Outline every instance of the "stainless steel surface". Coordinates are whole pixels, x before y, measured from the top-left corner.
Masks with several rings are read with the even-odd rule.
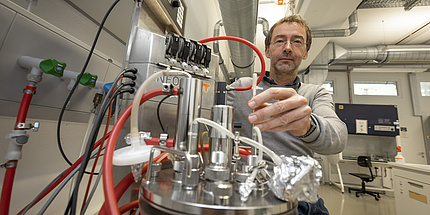
[[[193,78],[191,79],[184,79],[181,87],[181,92],[177,116],[177,125],[176,142],[175,149],[184,151],[187,150],[194,150],[194,154],[197,150],[197,146],[187,149],[187,141],[191,140],[188,135],[188,129],[192,127],[192,124],[195,118],[197,118],[200,116],[200,112],[202,96],[202,81],[198,79]]]
[[[165,57],[166,43],[165,45],[166,37],[149,31],[139,27],[136,32],[135,39],[132,46],[130,55],[129,68],[138,68],[136,83],[137,86],[141,85],[146,79],[146,78],[155,73],[166,69],[166,66],[172,63]],[[219,76],[217,71],[218,61],[218,56],[213,54],[211,56],[211,61],[208,68],[209,74],[204,78],[202,67],[198,71],[194,71],[192,67],[182,68],[181,62],[176,62],[172,67],[179,69],[184,70],[196,77],[200,77],[203,85],[202,108],[210,110],[213,104],[214,97],[213,93],[215,86],[215,77]],[[172,76],[174,77],[163,77],[158,79],[148,87],[148,91],[151,90],[161,88],[163,83],[171,83],[173,87],[178,88],[182,77]],[[125,100],[132,100],[134,96],[125,96]],[[155,98],[152,100],[161,100],[161,98]]]
[[[232,192],[232,197],[230,197],[227,205],[219,205],[215,204],[216,201],[212,195],[204,192],[204,183],[202,182],[193,190],[183,189],[181,183],[176,183],[171,180],[173,173],[173,169],[166,169],[161,171],[158,179],[147,183],[143,183],[140,189],[139,206],[140,214],[218,214],[296,214],[297,203],[289,202],[285,202],[278,199],[270,192],[257,192],[249,197],[248,201],[242,202],[239,195],[236,191]]]
[[[227,135],[223,134],[212,128],[210,131],[209,158],[210,162],[207,166],[205,170],[205,178],[212,181],[229,181],[231,173],[232,151],[232,140],[227,137]],[[233,107],[226,105],[217,105],[212,108],[212,115],[211,117],[213,121],[232,132],[233,126]]]

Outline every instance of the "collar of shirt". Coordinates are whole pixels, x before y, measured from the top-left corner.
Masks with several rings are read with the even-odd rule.
[[[269,75],[270,77],[270,72],[268,71],[266,71],[264,76],[263,79],[265,81],[271,85],[275,85],[279,87],[286,87],[293,88],[297,90],[301,85],[300,79],[297,75],[296,78],[292,83],[286,85],[280,86],[282,85],[277,85],[273,79],[268,78]]]

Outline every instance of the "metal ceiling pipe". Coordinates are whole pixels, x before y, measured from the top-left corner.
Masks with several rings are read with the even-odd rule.
[[[267,35],[269,31],[269,25],[268,21],[264,18],[262,17],[258,17],[257,19],[257,23],[262,25],[262,28],[264,36],[268,36]]]
[[[408,11],[414,7],[419,6],[430,6],[430,1],[428,0],[420,0],[422,1],[414,0],[407,1],[403,0],[389,0],[391,1],[383,0],[363,0],[358,7],[358,9],[375,8],[384,8],[399,7],[403,7],[405,11]]]
[[[356,65],[372,65],[372,63],[379,66],[383,64],[407,64],[408,61],[416,65],[420,65],[420,61],[427,65],[430,61],[430,45],[410,46],[412,45],[389,45],[369,47],[359,48],[344,48],[333,43],[328,43],[314,60],[304,73],[302,79],[305,83],[322,84],[324,81],[328,73],[328,65],[334,65],[338,64],[345,65],[351,64]]]
[[[409,11],[419,3],[422,1],[420,0],[412,0],[410,1],[406,1],[404,4],[404,9],[405,11]]]
[[[239,37],[247,40],[253,43],[255,42],[258,10],[258,0],[219,0],[219,4],[224,27],[226,35]],[[254,53],[252,49],[244,44],[233,41],[228,41],[230,48],[231,60],[234,67],[236,78],[245,77],[251,77],[253,72],[254,62]]]
[[[311,32],[312,38],[334,37],[345,37],[349,36],[353,34],[357,31],[358,27],[358,19],[357,10],[353,10],[355,11],[350,15],[348,19],[349,21],[349,28],[345,29],[336,29],[320,30],[316,30]]]
[[[222,73],[227,84],[231,84],[230,79],[228,74],[228,70],[220,53],[219,48],[219,43],[218,41],[214,41],[213,44],[213,48],[214,54],[218,55],[219,57],[219,63]],[[223,25],[223,21],[221,20],[220,20],[215,24],[214,29],[214,31],[213,36],[215,37],[220,36],[220,29]]]
[[[426,45],[420,46],[410,46],[406,45],[402,46],[401,45],[391,46],[382,46],[359,48],[349,48],[345,49],[337,45],[334,45],[335,55],[335,62],[354,60],[370,61],[374,61],[378,63],[386,63],[392,61],[430,61],[430,46]],[[340,55],[339,50],[342,50]]]
[[[220,53],[219,44],[218,40],[213,42],[213,46],[214,54],[215,54],[219,56],[219,64],[223,75],[227,83],[227,84],[231,84],[231,82],[228,74],[228,70]],[[267,36],[267,35],[269,31],[269,25],[268,21],[264,18],[260,17],[257,18],[257,23],[261,25],[262,25],[262,30],[264,35]],[[223,22],[224,21],[220,20],[215,24],[214,29],[213,37],[214,36],[215,37],[220,36],[221,27],[223,26]]]

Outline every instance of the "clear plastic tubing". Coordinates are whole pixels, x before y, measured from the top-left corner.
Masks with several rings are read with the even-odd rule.
[[[140,103],[142,97],[144,93],[150,84],[158,78],[164,76],[186,76],[191,79],[191,75],[186,72],[175,70],[170,71],[169,69],[157,72],[147,78],[141,85],[137,91],[134,97],[132,106],[130,123],[131,123],[130,133],[131,139],[131,146],[135,145],[135,143],[139,143],[139,139],[140,135],[139,136],[138,121],[138,115]]]
[[[254,126],[253,129],[255,133],[257,136],[258,143],[261,145],[263,145],[263,141],[261,132],[259,128]],[[261,161],[263,158],[263,152],[260,147],[259,150],[258,161]]]
[[[251,139],[244,137],[239,136],[239,140],[259,149],[260,151],[264,151],[265,153],[269,155],[276,165],[280,165],[282,162],[281,158],[275,153],[271,150],[263,145]],[[201,118],[196,118],[195,121],[196,122],[202,123],[210,126],[216,129],[220,132],[224,134],[233,139],[235,138],[234,134],[225,128],[220,125],[219,124],[207,119]]]

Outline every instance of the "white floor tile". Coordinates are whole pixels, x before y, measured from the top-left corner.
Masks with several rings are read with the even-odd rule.
[[[325,204],[331,215],[396,215],[395,202],[394,197],[383,195],[381,195],[380,201],[376,201],[373,196],[367,195],[360,195],[359,199],[355,195],[354,190],[349,193],[347,188],[345,188],[345,193],[342,194],[339,188],[327,184],[320,186],[319,191],[319,196],[324,199]]]

